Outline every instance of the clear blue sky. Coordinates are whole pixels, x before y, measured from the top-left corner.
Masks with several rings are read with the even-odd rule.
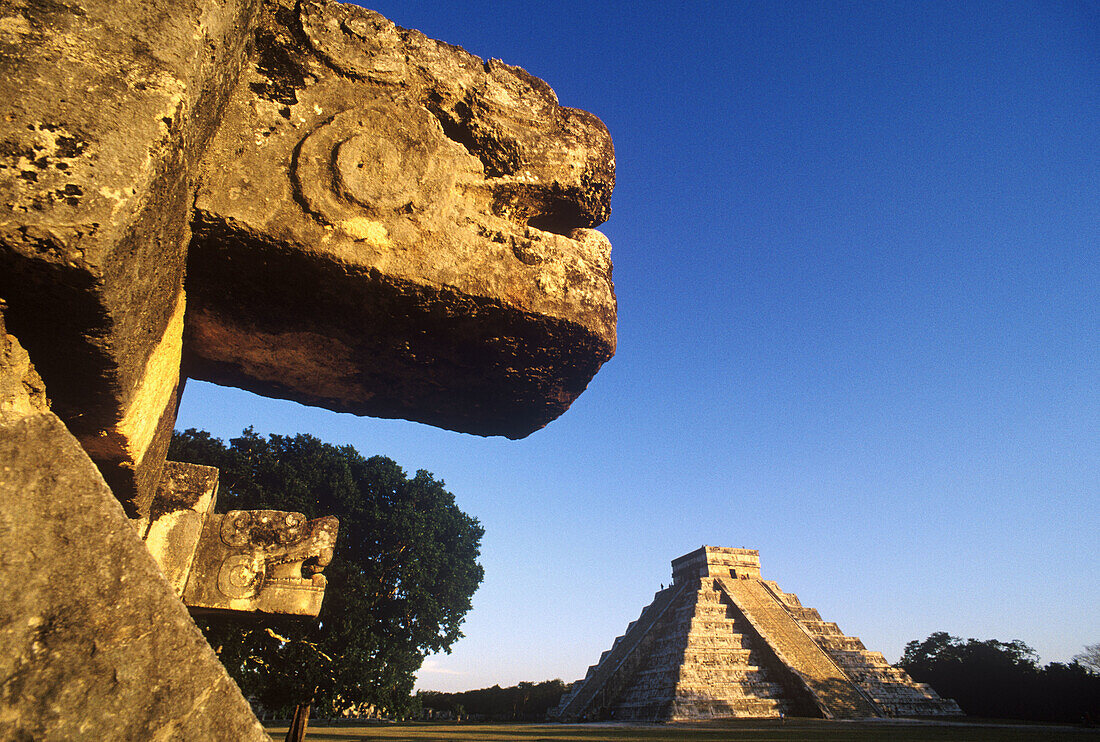
[[[523,441],[478,438],[405,422],[355,418],[195,382],[188,383],[178,423],[230,438],[251,424],[261,433],[306,433],[435,473],[483,525],[486,577],[452,655],[428,658],[419,687],[452,690],[581,676],[670,577],[670,560],[703,544],[760,548],[764,575],[895,661],[905,642],[941,629],[962,637],[1024,639],[1047,661],[1064,660],[1100,638],[1100,15],[1093,2],[975,3],[428,3],[393,0],[372,6],[401,25],[525,68],[550,83],[563,104],[593,111],[608,125],[616,145],[618,175],[611,220],[602,228],[612,241],[619,308],[619,350],[566,415]]]

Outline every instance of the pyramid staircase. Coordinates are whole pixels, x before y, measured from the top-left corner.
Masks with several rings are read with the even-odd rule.
[[[744,717],[812,716],[838,718],[961,713],[953,701],[939,698],[931,688],[913,682],[904,672],[889,665],[880,653],[867,651],[858,638],[844,636],[834,624],[823,621],[817,611],[801,605],[796,595],[782,592],[774,582],[760,580],[757,550],[705,547],[673,561],[673,585],[655,594],[654,600],[588,671],[586,677],[569,688],[550,717],[565,721],[605,719],[628,720],[679,720]]]
[[[669,587],[655,594],[654,601],[644,609],[639,619],[629,624],[625,634],[615,639],[611,649],[602,654],[598,663],[590,667],[585,678],[573,684],[558,706],[556,715],[563,718],[579,718],[585,710],[593,708],[605,708],[609,698],[617,696],[624,680],[631,678],[638,670],[637,664],[652,654],[654,642],[665,631],[655,630],[656,626],[665,629],[665,615],[670,605],[685,592],[685,585]]]
[[[774,581],[761,581],[793,618],[835,662],[859,689],[887,715],[892,717],[913,716],[963,715],[955,700],[941,698],[929,685],[913,681],[904,670],[890,664],[881,652],[867,650],[859,638],[843,635],[836,623],[823,621],[817,610],[803,606],[794,593],[784,593]]]

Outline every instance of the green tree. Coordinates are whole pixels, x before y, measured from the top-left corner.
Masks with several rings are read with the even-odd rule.
[[[1071,722],[1100,718],[1100,676],[1090,674],[1077,657],[1072,664],[1051,663],[1039,669],[1035,651],[1021,640],[1006,642],[995,640],[960,639],[945,632],[935,632],[923,641],[912,641],[907,644],[899,665],[917,681],[929,683],[943,696],[954,698],[967,714],[985,717]]]
[[[1036,664],[1038,656],[1034,650],[1021,640],[1002,642],[994,639],[986,640],[969,639],[964,641],[945,632],[935,632],[922,642],[914,640],[907,643],[899,664],[909,671],[923,672],[937,665],[952,664],[980,665],[989,670],[1005,670],[1034,671],[1038,669]]]
[[[227,445],[205,432],[192,429],[174,435],[169,454],[171,459],[214,466],[220,470],[219,509],[275,509],[302,512],[309,518],[335,514],[341,523],[333,561],[324,571],[329,584],[318,620],[279,616],[226,615],[199,617],[198,624],[241,689],[270,710],[286,713],[294,706],[309,703],[320,715],[330,715],[354,705],[369,704],[399,716],[409,711],[414,677],[427,653],[447,651],[461,635],[460,627],[484,572],[477,562],[483,530],[478,521],[459,510],[443,483],[424,470],[409,479],[396,463],[385,457],[364,458],[350,446],[336,447],[308,435],[260,437],[250,427]]]
[[[943,696],[954,698],[966,714],[994,718],[1026,718],[1032,706],[1035,682],[1038,672],[1035,652],[1022,641],[1003,642],[996,640],[961,639],[942,632],[935,632],[922,642],[912,641],[907,644],[899,664],[917,681],[929,683]]]
[[[1085,646],[1082,652],[1073,657],[1073,661],[1084,667],[1087,671],[1095,675],[1100,675],[1100,643]]]
[[[501,688],[498,684],[492,687],[455,693],[446,693],[435,691],[419,691],[418,695],[424,708],[436,711],[450,711],[457,714],[456,709],[461,708],[463,714],[468,713],[479,719],[498,721],[542,721],[546,719],[548,710],[558,704],[567,686],[559,679],[536,683],[525,681],[507,688]]]

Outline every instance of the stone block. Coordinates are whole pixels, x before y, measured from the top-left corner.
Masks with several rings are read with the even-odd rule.
[[[189,376],[356,414],[405,418],[465,432],[522,437],[560,416],[614,351],[616,309],[607,238],[590,228],[606,220],[614,177],[614,155],[607,129],[592,114],[560,106],[551,88],[519,68],[475,57],[456,47],[396,26],[375,12],[335,2],[268,2],[256,38],[256,54],[227,105],[224,121],[204,159],[187,278],[186,367]]]
[[[170,434],[178,391],[184,312],[183,280],[193,191],[191,172],[215,129],[246,52],[259,0],[83,0],[79,3],[12,0],[0,6],[0,297],[9,302],[8,327],[20,338],[50,390],[54,408],[100,466],[132,516],[147,510]]]
[[[179,597],[183,595],[207,517],[215,508],[218,484],[218,470],[213,467],[187,463],[167,461],[163,467],[160,481],[153,501],[148,524],[142,531],[144,543]]]
[[[339,523],[333,515],[309,521],[302,513],[266,510],[239,511],[208,515],[183,596],[184,602],[193,609],[292,614],[318,616],[327,583],[322,571],[332,560]]]
[[[49,401],[46,396],[44,383],[32,364],[26,351],[14,336],[7,333],[4,315],[6,306],[0,299],[0,424],[20,419],[28,415],[49,411]]]
[[[0,714],[0,738],[12,740],[221,740],[232,741],[269,739],[158,568],[91,460],[56,416],[40,412],[0,423],[0,537],[5,545],[0,564]]]
[[[138,527],[145,544],[178,596],[193,610],[279,613],[312,616],[319,613],[327,583],[322,571],[331,561],[339,522],[334,516],[309,521],[300,513],[280,511],[233,511],[228,514],[215,514],[219,471],[213,467],[168,461],[164,466],[148,524]]]

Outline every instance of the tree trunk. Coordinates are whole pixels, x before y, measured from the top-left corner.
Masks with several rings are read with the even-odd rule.
[[[305,742],[311,705],[311,703],[297,704],[289,729],[286,736],[284,742]]]

